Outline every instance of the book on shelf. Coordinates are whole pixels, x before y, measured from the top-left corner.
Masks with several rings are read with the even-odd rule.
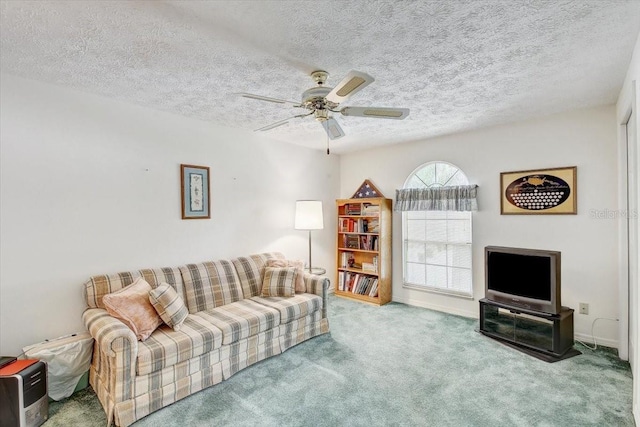
[[[368,204],[364,204],[361,210],[361,215],[366,216],[379,216],[380,210],[380,206],[378,205]]]
[[[358,219],[356,220],[348,218],[340,218],[339,225],[339,232],[348,233],[364,233],[377,232],[372,229],[379,229],[378,220],[364,219]]]
[[[340,272],[338,278],[338,290],[345,292],[373,297],[377,297],[378,279],[364,274],[349,272]]]
[[[345,211],[347,215],[361,215],[361,204],[357,203],[351,203],[345,205]]]
[[[340,259],[340,267],[343,268],[349,268],[350,262],[350,260],[354,260],[354,254],[351,252],[341,252]]]
[[[373,263],[363,262],[362,264],[362,268],[363,272],[371,272],[376,273],[377,271],[377,266]]]
[[[370,290],[369,295],[371,297],[376,297],[378,292],[378,279],[374,279],[374,281],[372,285],[372,289]]]
[[[352,293],[357,293],[356,290],[359,285],[360,275],[356,273],[356,274],[353,275],[351,290]]]
[[[359,241],[359,249],[366,250],[377,250],[378,244],[378,236],[372,235],[363,235],[365,236],[360,236]]]
[[[358,235],[345,235],[345,248],[354,249],[360,249],[359,240]]]

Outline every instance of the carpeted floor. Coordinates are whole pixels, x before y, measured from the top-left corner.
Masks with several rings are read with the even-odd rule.
[[[631,410],[632,380],[629,365],[619,360],[612,349],[600,349],[594,352],[578,345],[582,355],[551,364],[539,360],[503,345],[476,332],[478,321],[396,303],[375,307],[331,296],[329,302],[330,333],[307,341],[279,355],[245,369],[226,381],[180,401],[137,422],[135,426],[466,426],[634,426]],[[50,409],[50,419],[44,426],[104,426],[107,418],[90,387],[61,402],[52,402]]]

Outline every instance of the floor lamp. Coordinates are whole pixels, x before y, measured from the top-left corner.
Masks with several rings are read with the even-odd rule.
[[[324,228],[323,221],[322,202],[317,200],[296,200],[295,223],[294,228],[297,230],[308,230],[309,236],[309,258],[308,269],[310,273],[312,271],[311,254],[311,230],[319,230]]]

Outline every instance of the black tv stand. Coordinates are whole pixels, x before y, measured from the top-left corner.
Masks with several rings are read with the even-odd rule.
[[[581,353],[573,348],[574,343],[573,318],[574,310],[563,306],[560,314],[554,315],[526,309],[485,299],[480,299],[480,332],[503,343],[547,362],[553,362],[577,355]]]

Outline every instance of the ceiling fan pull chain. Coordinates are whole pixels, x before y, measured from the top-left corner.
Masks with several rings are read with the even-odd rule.
[[[329,144],[329,138],[327,135],[327,155],[331,154],[330,153]]]

